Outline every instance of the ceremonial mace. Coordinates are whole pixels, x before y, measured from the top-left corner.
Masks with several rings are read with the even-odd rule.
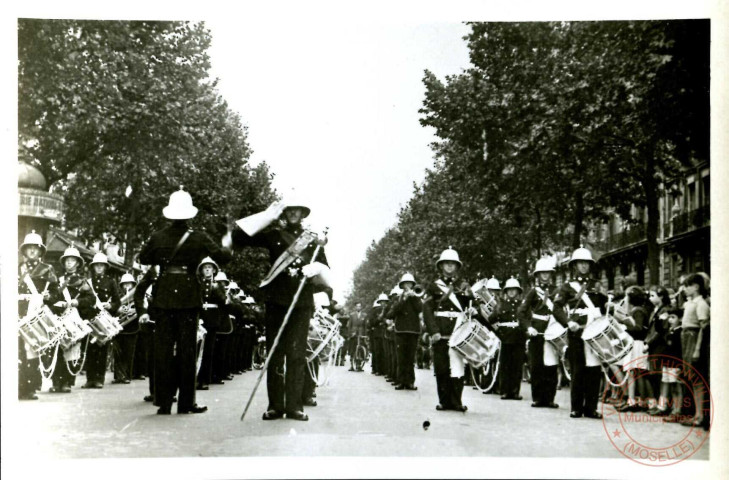
[[[243,421],[266,371],[272,358],[274,352],[279,342],[285,327],[289,319],[303,289],[307,280],[307,276],[304,276],[300,282],[297,290],[274,340],[270,350],[262,368],[259,374],[253,389],[242,414],[240,420]],[[318,243],[311,258],[310,265],[311,265],[315,262],[322,245]],[[325,239],[328,228],[324,228],[324,235]]]

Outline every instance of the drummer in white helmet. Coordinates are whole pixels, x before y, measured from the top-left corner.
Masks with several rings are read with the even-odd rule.
[[[569,262],[571,273],[570,281],[561,286],[554,301],[554,317],[563,326],[568,328],[568,354],[571,376],[571,405],[570,418],[586,417],[599,419],[603,417],[597,409],[601,376],[600,360],[585,343],[581,336],[585,325],[604,314],[607,297],[600,292],[597,281],[592,278],[591,271],[595,263],[590,251],[582,246],[573,252]]]
[[[103,253],[96,253],[90,263],[91,275],[89,281],[95,302],[94,309],[94,316],[104,310],[111,314],[116,313],[121,305],[118,286],[116,282],[107,272],[109,265],[107,256]],[[86,383],[81,387],[99,389],[104,386],[109,345],[109,341],[100,346],[99,341],[88,345],[85,364],[86,376]]]
[[[439,402],[435,410],[453,410],[464,412],[468,409],[462,402],[462,396],[464,381],[464,360],[447,343],[457,324],[463,321],[467,313],[476,313],[476,309],[470,309],[469,302],[473,296],[467,284],[463,285],[459,278],[459,272],[463,265],[456,250],[450,247],[442,252],[436,263],[439,278],[426,287],[426,299],[423,306],[423,315],[427,330],[431,336],[433,344],[433,361]]]
[[[506,281],[504,288],[505,297],[500,303],[498,312],[490,318],[491,323],[497,330],[497,334],[501,340],[499,379],[499,389],[502,395],[500,399],[509,400],[521,400],[520,389],[524,361],[525,345],[525,332],[518,320],[518,310],[521,303],[521,297],[522,289],[518,280],[513,276]]]
[[[556,293],[556,288],[553,284],[554,267],[555,262],[553,257],[545,257],[538,260],[533,273],[535,280],[534,285],[525,296],[519,310],[519,316],[522,327],[526,329],[529,340],[528,350],[532,399],[532,407],[539,408],[558,408],[558,404],[554,402],[557,384],[557,368],[562,352],[557,352],[554,346],[550,343],[545,341],[545,332],[549,324],[556,323],[552,316],[554,297]]]

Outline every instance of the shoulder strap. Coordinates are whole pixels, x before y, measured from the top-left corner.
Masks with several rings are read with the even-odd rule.
[[[189,229],[185,231],[185,232],[180,239],[174,248],[170,256],[167,260],[167,265],[168,265],[177,253],[181,247],[189,237],[193,230]]]

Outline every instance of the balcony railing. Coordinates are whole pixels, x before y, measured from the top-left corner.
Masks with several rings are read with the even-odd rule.
[[[645,224],[638,224],[636,225],[632,225],[626,230],[610,236],[606,239],[597,243],[596,247],[605,252],[609,252],[640,242],[646,238]]]
[[[677,215],[672,220],[672,221],[664,225],[666,236],[667,237],[673,236],[688,232],[706,226],[710,226],[710,206],[706,205],[697,209]]]

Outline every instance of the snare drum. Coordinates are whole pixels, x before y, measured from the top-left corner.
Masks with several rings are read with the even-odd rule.
[[[86,321],[81,318],[76,307],[70,307],[65,310],[59,318],[60,321],[64,327],[65,331],[64,335],[61,341],[62,347],[67,348],[84,338],[87,335],[93,331]]]
[[[89,323],[98,342],[103,343],[107,342],[122,330],[117,318],[111,316],[107,311],[102,309]]]
[[[594,353],[600,360],[600,361],[609,365],[614,365],[624,360],[627,355],[631,353],[633,345],[633,339],[617,321],[611,316],[607,315],[598,318],[586,325],[582,334],[582,338]]]
[[[456,328],[449,339],[449,346],[456,350],[472,367],[479,368],[486,364],[492,358],[493,358],[500,347],[501,343],[497,336],[492,332],[488,330],[475,321],[463,323]]]
[[[51,311],[48,307],[44,305],[32,316],[28,316],[21,320],[19,327],[21,335],[31,348],[35,351],[39,353],[56,345],[63,337],[65,330],[57,317]]]
[[[544,332],[544,339],[554,347],[560,356],[564,356],[566,350],[568,346],[567,332],[568,330],[556,321],[551,321]]]

